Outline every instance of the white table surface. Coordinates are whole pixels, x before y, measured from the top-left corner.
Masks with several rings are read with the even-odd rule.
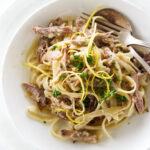
[[[2,64],[1,60],[3,56],[3,52],[7,49],[12,38],[16,30],[21,24],[24,19],[32,12],[46,3],[47,3],[51,0],[0,0],[0,69]],[[0,90],[0,150],[37,150],[37,148],[25,141],[23,139],[16,129],[11,120],[7,111],[4,100],[1,96],[2,94]],[[150,0],[125,0],[123,1],[128,1],[133,3],[135,5],[144,10],[145,12],[150,13]]]

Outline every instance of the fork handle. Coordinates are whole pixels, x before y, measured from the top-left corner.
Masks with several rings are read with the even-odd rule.
[[[142,46],[148,48],[150,48],[150,42],[148,42],[134,38],[133,36],[131,41],[133,41],[127,44],[130,45],[137,45]]]
[[[133,55],[145,69],[150,75],[150,66],[143,60],[141,56],[139,56],[139,55],[131,46],[129,47],[131,52]]]

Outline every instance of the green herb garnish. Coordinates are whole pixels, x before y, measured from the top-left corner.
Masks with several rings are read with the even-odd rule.
[[[117,91],[117,89],[116,88],[112,88],[109,94],[111,98]]]
[[[61,92],[60,92],[56,90],[54,92],[53,90],[52,96],[56,98],[57,98],[57,96],[61,95]]]
[[[57,47],[57,45],[54,45],[53,48],[54,51]]]
[[[45,124],[48,122],[44,121],[42,122]]]
[[[79,89],[80,88],[78,91],[78,92],[82,92],[82,87],[80,85]]]
[[[89,55],[87,58],[87,60],[89,64],[93,64],[95,61],[93,57],[94,56]]]
[[[76,67],[76,70],[80,70],[83,66],[83,62],[76,61],[72,61],[73,66]]]
[[[111,79],[106,80],[108,81],[111,86],[113,84],[113,80]]]
[[[65,67],[62,65],[59,67],[62,69]]]
[[[63,80],[67,77],[63,75],[64,76],[61,76],[60,75],[59,80]]]
[[[109,93],[105,92],[104,91],[104,96],[103,100],[106,100],[111,97],[115,95],[114,94],[117,92],[116,88],[112,88]]]
[[[88,107],[90,102],[90,99],[87,97],[86,97],[83,102],[85,107]]]
[[[112,66],[115,66],[116,64],[116,62],[112,62]]]
[[[95,94],[100,94],[101,97],[104,97],[105,93],[105,92],[107,88],[106,86],[103,86],[101,87],[95,91],[97,93]]]
[[[100,78],[98,78],[98,81],[96,83],[98,86],[103,80]]]
[[[74,55],[74,59],[76,60],[80,58],[80,55]]]
[[[120,82],[120,78],[121,77],[117,76],[117,81]]]
[[[82,78],[86,79],[87,78],[87,74],[88,73],[84,72],[79,76]]]
[[[125,96],[119,95],[118,94],[115,96],[118,101],[123,102],[127,102],[127,100]]]

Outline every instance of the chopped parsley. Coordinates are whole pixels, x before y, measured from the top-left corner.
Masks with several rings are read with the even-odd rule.
[[[62,65],[59,67],[62,69],[65,67]]]
[[[85,107],[88,107],[90,102],[90,99],[87,97],[86,97],[83,102]]]
[[[113,84],[113,80],[111,79],[106,80],[108,81],[111,86]]]
[[[80,58],[80,55],[74,55],[74,59],[76,60]]]
[[[73,59],[72,63],[75,68],[76,66],[76,70],[80,70],[83,66],[83,62],[78,61],[74,61]]]
[[[61,77],[60,75],[59,80],[63,80],[67,77],[64,75],[62,76]]]
[[[112,88],[109,94],[111,98],[117,91],[117,89],[116,88]]]
[[[104,97],[106,89],[108,88],[104,85],[104,86],[101,87],[95,91],[97,93],[95,94],[100,94],[101,97]]]
[[[102,86],[98,89],[95,90],[96,94],[100,94],[101,98],[102,96],[102,101],[105,100],[106,100],[111,97],[114,96],[117,91],[117,89],[115,88],[111,88],[109,93],[107,92],[107,88],[105,84],[101,78],[97,83],[97,84],[102,83]],[[113,82],[113,80],[111,79],[106,80],[110,83],[108,84],[112,84]]]
[[[98,78],[98,81],[96,83],[98,86],[103,80],[100,78]]]
[[[117,92],[116,88],[112,88],[109,93],[105,92],[104,91],[104,96],[103,100],[106,100],[111,97],[115,95],[114,94]]]
[[[53,48],[54,51],[57,47],[57,45],[54,45]]]
[[[53,90],[52,96],[56,98],[57,98],[57,96],[61,95],[61,92],[60,92],[56,90],[54,92]]]
[[[79,86],[80,90],[79,88],[78,92],[82,92],[82,88],[83,87]]]
[[[120,78],[121,77],[117,76],[117,81],[120,82]]]
[[[86,79],[87,78],[87,74],[88,73],[84,72],[79,76],[82,78]]]
[[[93,64],[95,61],[93,57],[94,56],[89,55],[87,59],[87,60],[89,64]]]
[[[119,95],[118,94],[115,96],[118,101],[123,102],[127,102],[127,100],[125,96]]]
[[[116,62],[112,62],[112,66],[115,66],[116,64]]]
[[[48,122],[44,121],[42,122],[45,124]]]

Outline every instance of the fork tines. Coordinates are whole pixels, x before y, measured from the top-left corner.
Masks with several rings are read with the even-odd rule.
[[[119,36],[118,35],[121,30],[123,30],[123,28],[119,26],[113,24],[107,21],[105,21],[101,19],[96,19],[96,21],[95,21],[97,24],[97,28],[102,31],[104,32],[108,32],[113,31],[113,33],[111,33],[115,36]],[[86,19],[87,20],[90,15],[84,12],[82,12],[81,18]]]

